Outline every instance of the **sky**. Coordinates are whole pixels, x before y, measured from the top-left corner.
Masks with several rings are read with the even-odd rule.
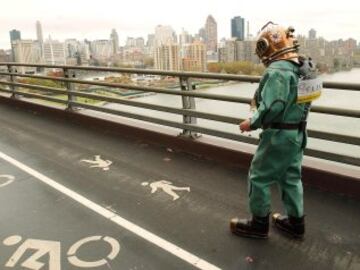
[[[255,0],[182,0],[178,1],[168,0],[103,0],[99,1],[91,0],[62,0],[58,1],[44,0],[0,0],[0,49],[10,49],[9,31],[13,29],[21,30],[22,39],[36,39],[36,31],[35,24],[38,19],[41,23],[45,40],[50,34],[53,39],[64,40],[68,38],[76,38],[80,40],[109,39],[111,29],[116,28],[122,46],[128,36],[135,37],[143,36],[146,40],[147,34],[153,33],[157,25],[171,25],[178,35],[183,28],[192,34],[197,33],[200,28],[204,26],[206,19],[209,14],[213,15],[218,24],[218,38],[230,38],[230,21],[232,17],[237,16],[243,17],[250,22],[250,32],[254,35],[266,22],[270,21],[287,26],[291,25],[295,27],[296,33],[306,35],[311,28],[315,29],[318,35],[328,40],[354,38],[360,41],[360,0],[344,0],[340,1],[326,0],[300,0],[296,1],[286,0],[269,1]]]

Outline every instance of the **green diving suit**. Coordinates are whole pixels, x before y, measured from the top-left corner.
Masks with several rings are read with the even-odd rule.
[[[252,162],[249,173],[249,205],[250,211],[254,216],[265,217],[270,213],[270,185],[277,183],[280,189],[287,215],[295,217],[303,217],[303,189],[301,179],[301,165],[307,138],[305,123],[308,108],[306,103],[297,104],[297,89],[299,78],[299,65],[294,62],[283,60],[279,60],[271,63],[267,68],[255,96],[257,106],[257,110],[251,119],[250,129],[254,130],[260,128],[264,129],[260,136],[260,141]]]

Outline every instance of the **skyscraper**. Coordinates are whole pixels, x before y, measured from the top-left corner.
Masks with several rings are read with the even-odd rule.
[[[38,48],[33,40],[24,40],[18,39],[12,42],[14,61],[14,62],[23,63],[38,63],[40,55],[39,54]],[[28,72],[34,72],[36,68],[32,67],[19,67],[19,71],[23,73]]]
[[[175,44],[169,44],[167,45],[161,45],[159,46],[155,49],[154,58],[155,69],[164,70],[168,70],[179,71],[180,69],[180,64],[181,66],[179,55],[179,45]]]
[[[316,30],[315,29],[311,29],[309,30],[309,34],[308,38],[311,40],[315,40],[316,38]]]
[[[147,47],[153,48],[155,45],[155,35],[153,34],[149,34],[148,37],[146,44]]]
[[[171,26],[167,26],[159,25],[155,27],[155,46],[158,47],[164,45],[168,45],[173,43],[176,42],[176,35],[174,31]]]
[[[65,65],[66,63],[66,59],[65,44],[56,40],[52,40],[50,36],[48,40],[44,42],[44,59],[46,64],[51,65]]]
[[[135,47],[141,49],[143,49],[145,46],[145,42],[144,38],[140,37],[139,37],[135,39]]]
[[[119,47],[119,37],[117,31],[114,29],[113,28],[110,36],[110,38],[112,43],[113,53],[116,54],[118,53]]]
[[[36,21],[36,28],[37,40],[40,51],[41,58],[43,58],[44,54],[43,41],[43,36],[42,27],[40,21]]]
[[[238,16],[231,19],[231,37],[243,41],[245,37],[245,22],[244,18]]]
[[[127,37],[125,45],[126,48],[132,48],[136,47],[136,39],[133,37]]]
[[[192,43],[192,37],[188,32],[183,29],[182,30],[182,31],[179,36],[179,42],[181,46],[187,44]]]
[[[12,42],[17,40],[21,40],[21,32],[15,29],[14,29],[10,31],[10,41]]]
[[[201,28],[200,28],[198,33],[199,41],[201,41],[205,42],[206,40],[206,31],[204,27],[203,27]]]
[[[21,40],[21,32],[15,29],[14,29],[9,32],[10,36],[10,42],[12,54],[12,61],[16,62],[15,61],[15,53],[14,49],[13,42],[17,40]]]
[[[207,51],[217,52],[217,43],[218,39],[217,34],[217,24],[213,16],[211,15],[210,14],[207,18],[205,26],[206,35],[206,39]]]
[[[42,27],[40,21],[37,21],[36,24],[36,29],[37,39],[39,43],[43,44],[43,36]]]
[[[183,53],[182,58],[182,69],[185,71],[190,71],[205,72],[207,67],[206,66],[207,57],[206,56],[206,47],[204,43],[200,41],[196,41],[196,42],[186,44],[182,48]]]
[[[100,61],[104,61],[103,62],[107,61],[112,57],[113,53],[113,45],[111,41],[109,40],[96,40],[91,43],[91,46],[92,58],[94,58]]]

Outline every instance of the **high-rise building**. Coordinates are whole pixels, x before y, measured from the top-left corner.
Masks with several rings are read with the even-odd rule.
[[[247,32],[246,30],[247,34],[247,36],[246,34],[248,41],[251,37],[250,30],[250,23],[251,22],[247,21]]]
[[[149,34],[148,37],[146,44],[146,46],[151,48],[155,46],[155,35],[153,34]]]
[[[12,42],[14,55],[14,62],[23,63],[38,63],[40,58],[39,52],[38,48],[33,40],[19,40],[19,39]],[[19,67],[19,71],[23,73],[28,72],[35,72],[36,68],[32,67]]]
[[[13,43],[15,54],[15,62],[24,63],[34,63],[35,61],[34,47],[34,43],[33,40],[17,40],[13,42]]]
[[[183,28],[182,31],[179,36],[179,40],[180,46],[184,46],[183,45],[192,43],[193,39],[191,35],[186,31]]]
[[[201,28],[200,28],[198,33],[199,41],[206,41],[206,31],[204,27],[203,27]]]
[[[112,42],[108,40],[96,40],[91,43],[91,49],[92,57],[98,60],[106,61],[110,59],[113,54],[113,51]]]
[[[153,34],[149,34],[147,39],[146,46],[144,49],[144,55],[149,58],[154,58],[155,42],[155,35]]]
[[[164,70],[168,70],[179,71],[180,69],[179,47],[176,43],[171,45],[164,45],[158,46],[155,50],[154,59],[155,69]]]
[[[116,54],[119,52],[119,37],[117,31],[114,29],[113,28],[110,36],[110,39],[112,43],[112,45],[113,53]]]
[[[41,58],[43,58],[43,53],[44,55],[43,50],[44,52],[43,44],[44,40],[43,39],[43,34],[42,27],[40,21],[36,21],[36,31],[37,39],[37,43],[39,47],[40,53]]]
[[[316,38],[316,30],[314,29],[310,29],[309,32],[309,39],[311,40],[315,40]]]
[[[12,61],[16,62],[15,61],[15,54],[13,46],[13,42],[17,40],[21,40],[21,32],[15,29],[14,29],[9,32],[10,36],[10,42],[12,54]]]
[[[135,48],[136,46],[136,39],[132,37],[127,37],[126,43],[125,47],[128,48]]]
[[[260,61],[256,54],[254,53],[256,49],[256,41],[254,40],[246,40],[242,41],[236,41],[236,61],[246,61],[254,63],[259,63]]]
[[[43,43],[43,34],[42,27],[40,21],[37,21],[36,24],[36,30],[37,38],[38,42]]]
[[[206,48],[205,44],[202,42],[198,41],[188,44],[184,45],[182,48],[182,69],[185,71],[190,71],[205,72],[207,68],[206,63],[207,63]]]
[[[145,46],[145,42],[144,38],[140,37],[139,37],[135,39],[135,47],[141,49],[143,49]]]
[[[12,42],[17,40],[21,40],[21,32],[15,29],[14,29],[9,32],[10,34],[10,41]]]
[[[2,49],[0,49],[0,62],[10,62],[11,60],[11,54],[8,52]]]
[[[176,34],[172,28],[173,27],[169,26],[157,25],[155,29],[155,47],[172,44],[175,42],[176,42]]]
[[[244,40],[245,38],[245,22],[244,18],[240,17],[241,16],[237,16],[231,19],[231,37],[240,40]]]
[[[236,61],[236,38],[233,38],[229,40],[223,41],[223,45],[219,50],[219,61],[222,62],[232,62]]]
[[[206,35],[206,39],[207,51],[217,52],[217,44],[218,40],[217,31],[217,24],[213,16],[211,15],[210,14],[207,18],[205,26]]]
[[[89,42],[85,41],[83,42],[79,42],[78,49],[78,51],[80,59],[80,65],[85,65],[89,64],[90,58],[90,47]]]
[[[65,52],[66,58],[72,58],[76,57],[78,50],[79,43],[78,42],[76,39],[66,39],[65,42]]]
[[[65,65],[66,63],[66,57],[65,44],[56,40],[52,40],[50,36],[49,39],[44,42],[44,60],[46,64],[53,65]]]
[[[223,45],[222,46],[219,50],[219,61],[222,62],[246,61],[247,61],[255,63],[259,63],[259,58],[255,55],[256,41],[252,40],[243,40],[245,41],[238,40],[235,38],[231,38],[233,39],[223,41]]]

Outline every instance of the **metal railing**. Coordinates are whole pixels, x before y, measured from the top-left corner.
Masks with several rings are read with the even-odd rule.
[[[75,108],[83,108],[149,122],[175,128],[182,129],[182,135],[196,139],[199,133],[251,144],[258,144],[258,139],[233,133],[205,127],[197,124],[197,118],[207,119],[224,123],[238,125],[243,119],[224,115],[197,111],[195,102],[195,98],[249,104],[252,99],[241,97],[206,93],[195,90],[192,83],[193,79],[212,79],[256,83],[260,81],[260,76],[250,76],[206,73],[180,72],[140,69],[97,67],[69,66],[14,63],[0,63],[0,67],[6,67],[7,72],[0,72],[0,76],[7,77],[7,80],[0,80],[0,92],[11,94],[11,98],[17,98],[21,96],[49,101],[64,104],[69,111]],[[114,83],[77,79],[75,74],[80,71],[108,72],[124,74],[135,74],[177,77],[179,81],[179,90],[130,84]],[[182,100],[182,108],[176,108],[163,105],[157,105],[116,97],[84,92],[75,89],[74,84],[85,85],[90,85],[122,89],[181,96]],[[183,121],[181,122],[157,118],[151,116],[122,111],[76,101],[76,97],[119,104],[169,113],[183,116]],[[313,138],[359,146],[360,142],[360,137],[333,133],[316,130],[308,130],[309,136]],[[313,149],[306,149],[305,154],[310,156],[360,166],[360,158]],[[312,106],[311,112],[355,118],[360,118],[360,110],[317,106]],[[56,69],[61,69],[64,75],[63,77],[58,77],[18,73],[18,67],[30,67]],[[64,87],[49,87],[17,82],[16,77],[24,77],[61,82]],[[333,82],[324,82],[324,88],[340,90],[360,91],[360,84]],[[66,100],[47,95],[50,93],[67,96]],[[23,89],[37,89],[38,93],[25,92]]]

